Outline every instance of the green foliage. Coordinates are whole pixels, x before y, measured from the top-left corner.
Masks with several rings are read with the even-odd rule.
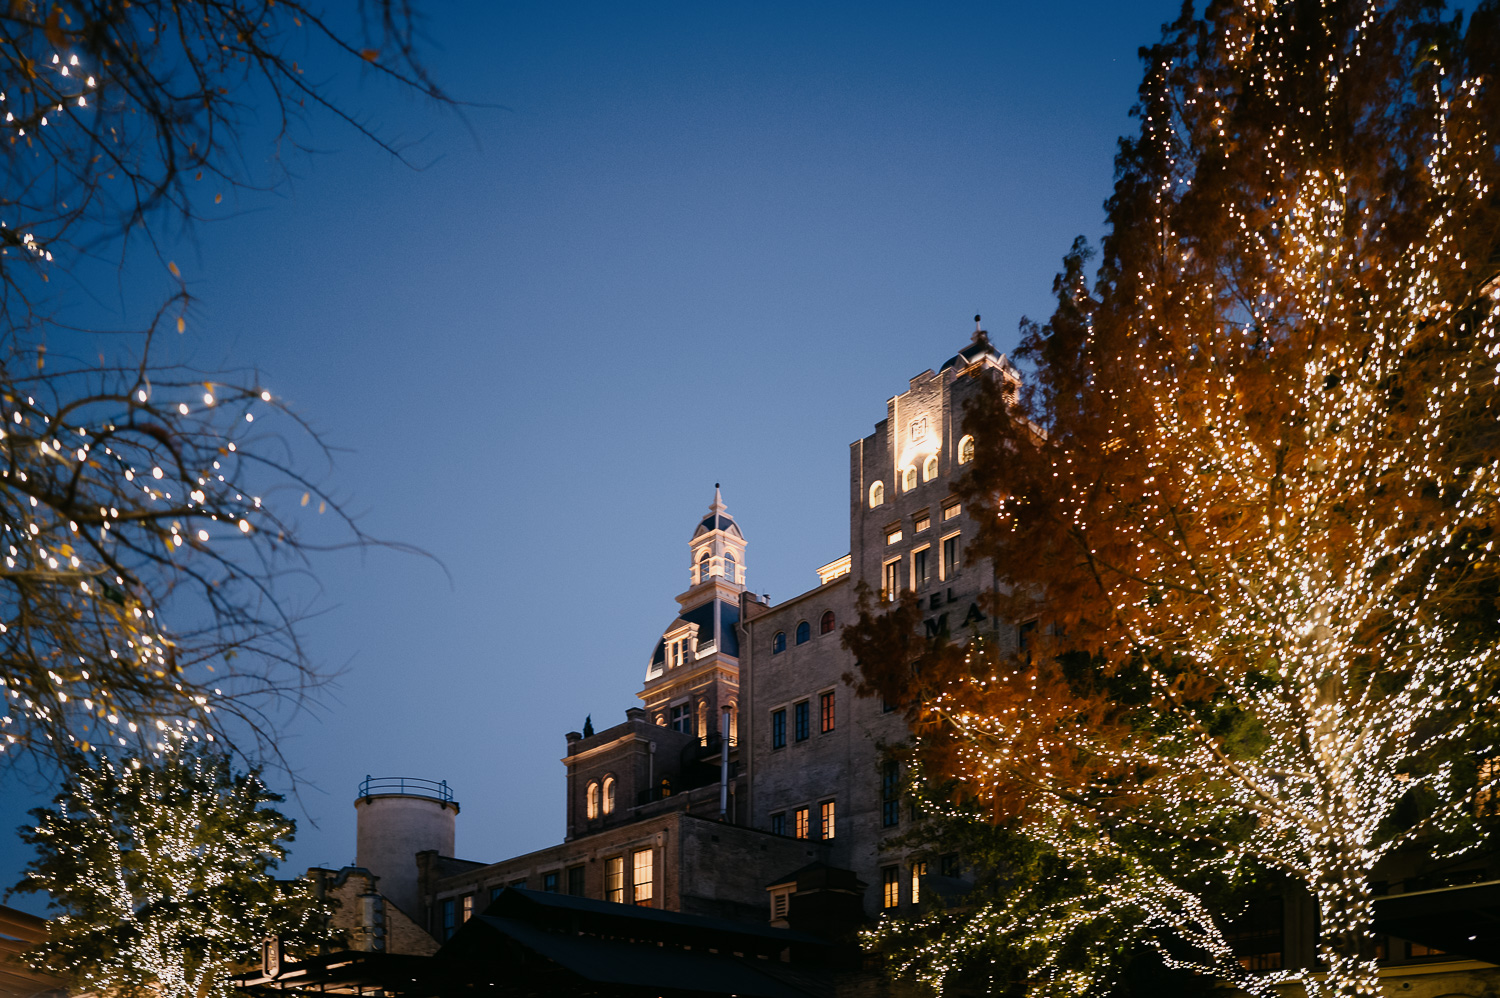
[[[78,761],[53,807],[34,810],[35,826],[21,828],[21,838],[38,851],[17,891],[49,894],[56,913],[49,924],[49,937],[24,957],[34,968],[60,975],[81,990],[124,996],[158,995],[162,998],[227,998],[232,992],[231,973],[256,959],[262,939],[279,935],[291,949],[316,946],[327,932],[329,910],[309,881],[276,882],[271,875],[294,836],[295,823],[270,806],[283,799],[266,788],[256,773],[235,773],[224,755],[177,746],[152,759]]]

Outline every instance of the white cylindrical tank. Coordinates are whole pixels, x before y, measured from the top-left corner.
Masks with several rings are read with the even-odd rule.
[[[365,868],[378,877],[377,891],[416,921],[421,914],[416,853],[433,849],[444,857],[454,856],[456,816],[460,810],[446,783],[410,778],[365,778],[355,803],[357,815],[357,866]]]

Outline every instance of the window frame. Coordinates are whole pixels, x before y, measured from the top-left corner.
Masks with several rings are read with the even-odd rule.
[[[937,455],[933,454],[925,459],[922,466],[922,480],[924,483],[933,481],[938,477],[939,471],[939,464]]]
[[[833,841],[836,837],[837,831],[836,808],[836,799],[829,799],[819,803],[819,841]]]
[[[887,828],[900,827],[900,777],[899,764],[893,760],[887,760],[882,766],[882,827]]]
[[[835,730],[836,714],[836,702],[835,698],[836,690],[831,689],[819,692],[819,714],[820,734],[830,733]]]
[[[777,631],[772,639],[772,654],[780,654],[786,650],[786,635],[785,631]]]
[[[787,833],[786,812],[782,811],[773,813],[769,816],[770,820],[770,830],[771,834],[785,837]]]
[[[939,581],[950,581],[956,577],[962,566],[961,531],[955,531],[940,538],[941,551],[939,561]],[[952,553],[950,559],[950,547]]]
[[[868,493],[868,506],[872,509],[882,506],[885,502],[884,485],[882,480],[877,480],[870,485]]]
[[[616,786],[617,782],[613,774],[608,774],[603,780],[601,786],[601,813],[606,816],[614,813],[616,801]]]
[[[809,805],[793,809],[793,838],[805,840],[810,840],[811,824],[810,818],[811,810]]]
[[[729,583],[733,584],[737,582],[737,575],[738,563],[733,552],[726,549],[723,558],[723,563],[724,569],[723,576]]]
[[[786,707],[782,706],[771,712],[771,748],[775,750],[784,749],[787,743]]]
[[[908,493],[915,490],[918,486],[918,470],[915,465],[909,465],[901,470],[901,476],[902,492]]]
[[[885,602],[894,602],[898,597],[899,576],[902,557],[898,557],[883,562],[882,577],[882,590]]]
[[[820,623],[819,636],[831,633],[836,629],[836,617],[833,610],[829,609],[824,612],[820,618]]]
[[[590,821],[597,820],[600,814],[601,806],[600,786],[597,780],[590,780],[586,789],[586,819]]]
[[[911,564],[909,572],[911,579],[911,590],[919,592],[933,581],[929,564],[932,547],[930,543],[913,550],[911,554]],[[925,577],[918,579],[918,564],[919,560],[925,570]]]
[[[881,868],[882,882],[882,910],[890,910],[900,906],[900,865],[889,865]]]
[[[961,465],[969,463],[974,459],[975,453],[975,443],[973,435],[965,434],[960,438],[957,448],[957,462]]]
[[[623,853],[605,858],[605,900],[615,903],[624,903],[625,891],[625,857]]]
[[[794,741],[800,743],[808,740],[811,734],[810,711],[810,700],[804,699],[793,704],[793,731]]]
[[[650,907],[654,898],[654,851],[650,846],[631,851],[631,896],[633,904],[641,906]],[[646,875],[642,880],[641,873],[643,868]],[[644,856],[644,865],[641,861]]]
[[[811,627],[809,621],[805,620],[800,620],[796,626],[795,631],[795,644],[800,645],[808,642],[811,638]]]

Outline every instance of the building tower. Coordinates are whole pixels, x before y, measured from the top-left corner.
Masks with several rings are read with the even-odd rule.
[[[366,776],[356,800],[357,822],[356,864],[378,877],[378,891],[407,915],[419,919],[421,911],[416,853],[433,850],[445,858],[455,855],[455,825],[459,807],[446,783],[412,778],[375,778]]]
[[[719,486],[716,482],[714,501],[689,540],[689,588],[675,598],[681,609],[655,646],[640,697],[649,716],[658,724],[698,737],[705,746],[719,731],[722,710],[729,707],[731,741],[737,724],[739,673],[739,603],[745,580],[745,538],[723,503]]]

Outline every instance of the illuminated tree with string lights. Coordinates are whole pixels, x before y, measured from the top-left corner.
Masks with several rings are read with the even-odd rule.
[[[338,66],[445,102],[414,54],[416,18],[409,0],[362,0],[357,41],[296,0],[18,0],[0,6],[0,432],[0,765],[22,758],[41,765],[99,747],[149,753],[166,728],[274,755],[274,717],[325,680],[304,657],[294,629],[302,609],[287,603],[286,576],[305,572],[312,549],[369,542],[309,476],[306,459],[322,446],[252,373],[200,372],[171,364],[190,332],[190,286],[165,249],[191,225],[227,213],[236,196],[274,188],[285,178],[283,159],[264,150],[296,149],[305,130],[331,118],[400,156],[331,90]],[[147,273],[169,275],[175,288],[147,319],[118,330],[75,329],[80,301],[101,299],[99,282],[131,284]],[[332,510],[343,530],[320,529],[301,515]]]
[[[53,807],[33,810],[36,825],[21,834],[38,852],[18,890],[48,893],[56,913],[49,923],[48,939],[24,955],[33,968],[62,976],[79,990],[100,994],[170,998],[225,998],[234,993],[232,974],[257,959],[261,941],[274,935],[293,950],[317,945],[327,930],[329,910],[309,879],[277,883],[271,874],[294,835],[295,823],[270,806],[283,798],[269,792],[256,773],[234,773],[225,755],[192,747],[184,738],[169,737],[158,758],[79,761]]]
[[[979,448],[966,495],[981,525],[974,552],[991,558],[1004,585],[995,607],[1008,620],[1040,622],[1025,656],[989,647],[925,647],[907,610],[866,619],[850,637],[868,690],[910,704],[915,750],[932,778],[954,779],[959,801],[1051,850],[1080,886],[1033,905],[1025,881],[930,939],[893,926],[874,934],[903,968],[941,986],[985,939],[1001,934],[1035,949],[1030,978],[1036,994],[1103,994],[1113,979],[1108,961],[1079,960],[1069,941],[1104,924],[1128,927],[1166,960],[1263,996],[1294,980],[1314,996],[1378,995],[1371,872],[1405,847],[1457,854],[1484,840],[1485,781],[1494,763],[1500,597],[1495,534],[1500,487],[1500,347],[1495,122],[1500,122],[1500,27],[1495,3],[1480,4],[1466,22],[1433,2],[1213,2],[1200,18],[1189,5],[1145,56],[1138,136],[1122,142],[1100,270],[1091,286],[1081,243],[1067,258],[1051,321],[1025,329],[1021,353],[1036,374],[1017,407],[995,394],[968,414]],[[1318,904],[1321,968],[1248,973],[1227,938],[1233,890],[1270,877],[1304,885]]]

